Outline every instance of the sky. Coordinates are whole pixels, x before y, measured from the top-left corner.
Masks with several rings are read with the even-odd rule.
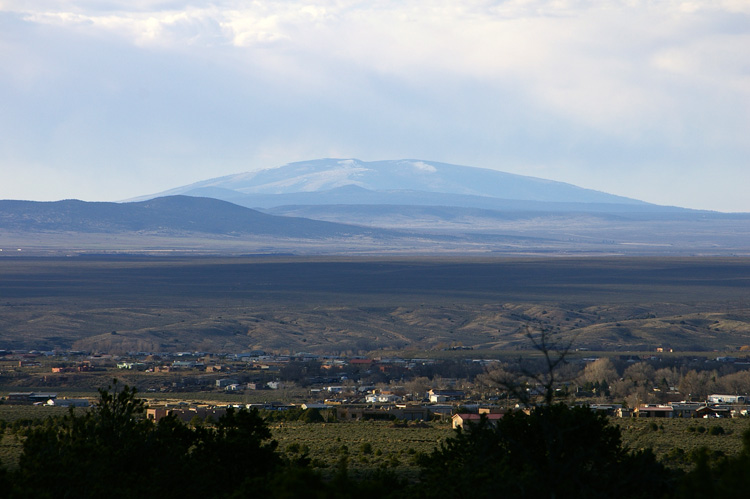
[[[208,178],[326,157],[377,160],[411,158],[487,168],[560,181],[659,204],[723,211],[750,212],[750,0],[679,1],[391,0],[269,1],[217,0],[0,0],[0,199],[113,201],[161,191]]]

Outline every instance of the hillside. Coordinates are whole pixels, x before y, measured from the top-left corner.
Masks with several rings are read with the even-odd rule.
[[[0,201],[0,229],[11,231],[38,232],[127,233],[238,235],[258,234],[283,237],[326,238],[379,233],[371,229],[293,217],[274,216],[215,199],[184,196],[170,196],[136,203],[112,203],[69,200],[54,202]]]

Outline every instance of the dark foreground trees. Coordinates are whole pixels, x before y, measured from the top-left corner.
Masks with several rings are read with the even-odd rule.
[[[227,411],[214,428],[189,428],[173,417],[162,418],[157,425],[144,418],[145,405],[128,386],[121,387],[116,382],[106,390],[100,390],[100,402],[91,410],[81,414],[71,413],[60,420],[31,430],[26,439],[18,470],[13,478],[12,494],[21,497],[53,498],[62,497],[142,497],[148,495],[166,497],[183,496],[186,491],[206,497],[225,497],[235,491],[250,487],[257,481],[260,489],[266,478],[281,467],[282,460],[275,451],[276,443],[270,440],[271,433],[257,411]]]
[[[615,497],[663,497],[670,492],[669,474],[650,451],[630,452],[622,447],[619,428],[610,425],[606,417],[583,407],[570,408],[562,404],[537,406],[527,414],[521,411],[510,412],[493,427],[485,419],[479,425],[470,425],[442,444],[436,451],[422,459],[421,494],[426,497],[482,498],[495,497],[576,498]]]
[[[328,481],[312,468],[303,454],[294,461],[282,459],[264,419],[256,411],[230,411],[213,426],[189,427],[173,417],[163,418],[156,424],[143,418],[144,405],[133,390],[115,384],[100,392],[100,403],[89,412],[77,413],[34,427],[28,432],[18,470],[7,472],[0,470],[0,497],[68,498],[191,497],[349,498],[416,497],[486,498],[491,497],[545,498],[632,497],[705,497],[710,494],[732,497],[747,490],[750,474],[750,432],[745,435],[745,449],[738,457],[710,460],[708,454],[696,454],[696,469],[679,478],[656,461],[651,451],[630,451],[622,446],[619,428],[610,424],[607,418],[586,408],[552,404],[507,413],[494,427],[486,421],[459,431],[431,453],[420,457],[421,470],[420,480],[411,484],[383,470],[366,477],[349,477],[345,455]]]
[[[693,457],[695,465],[694,469],[684,477],[679,486],[677,495],[682,498],[703,498],[707,497],[740,498],[747,497],[750,490],[750,430],[746,430],[742,435],[743,445],[742,451],[738,455],[729,457],[725,456],[719,456],[713,459],[708,449],[702,448],[697,451]]]

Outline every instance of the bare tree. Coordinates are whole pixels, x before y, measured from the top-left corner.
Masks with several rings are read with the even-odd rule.
[[[542,405],[551,405],[555,396],[556,390],[560,382],[568,378],[562,373],[572,346],[572,340],[562,341],[549,330],[542,327],[536,329],[526,325],[524,329],[524,335],[531,344],[532,348],[541,354],[541,361],[534,363],[529,359],[519,358],[517,366],[513,369],[506,366],[500,367],[488,372],[482,379],[487,384],[493,384],[500,387],[518,400],[520,404],[526,407],[531,407],[537,405],[538,396],[541,395]]]
[[[608,385],[620,378],[611,360],[606,357],[602,357],[586,365],[586,366],[580,379],[584,382],[589,382],[593,383],[605,381]]]

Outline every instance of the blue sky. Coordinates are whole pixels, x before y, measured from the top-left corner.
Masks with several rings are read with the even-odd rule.
[[[750,3],[744,0],[710,1],[402,1],[78,0],[0,0],[0,199],[49,199],[118,200],[163,190],[208,178],[327,156],[367,160],[414,158],[474,166],[551,179],[661,204],[725,211],[750,211]]]

